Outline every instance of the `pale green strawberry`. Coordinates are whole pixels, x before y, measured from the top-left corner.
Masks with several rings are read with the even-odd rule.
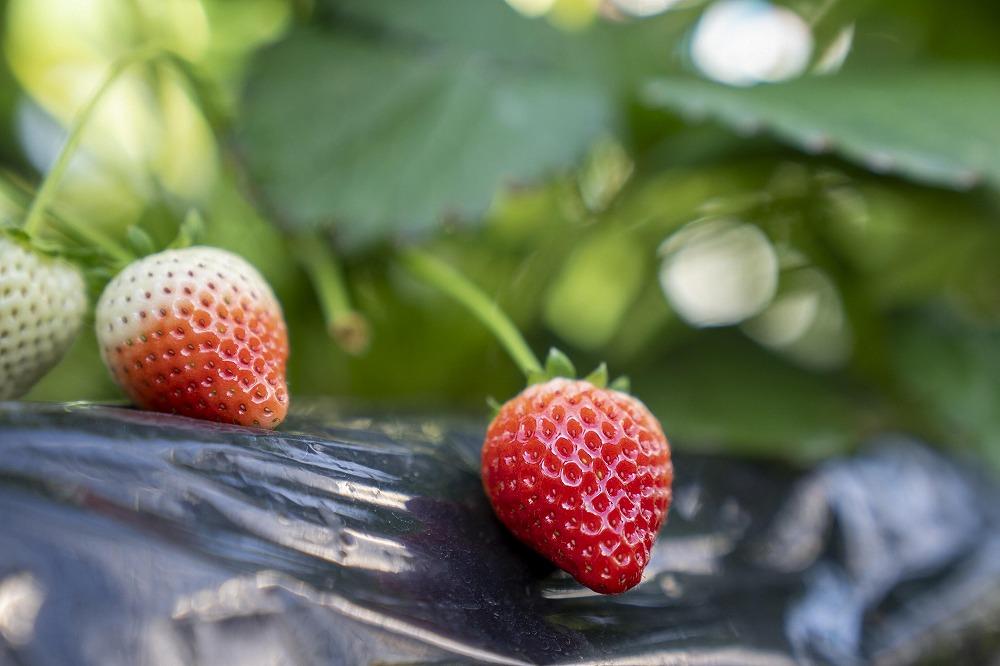
[[[69,348],[83,321],[87,303],[84,279],[79,269],[62,260],[46,256],[24,246],[10,237],[0,234],[0,399],[14,399],[23,395],[60,360]]]

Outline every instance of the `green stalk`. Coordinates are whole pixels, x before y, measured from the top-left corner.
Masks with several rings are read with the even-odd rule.
[[[404,264],[414,275],[445,293],[463,306],[493,333],[525,376],[529,377],[542,372],[542,366],[515,325],[496,303],[454,268],[427,252],[412,248],[403,251],[401,257]]]
[[[99,87],[76,116],[71,124],[68,136],[53,166],[43,181],[28,211],[22,230],[30,236],[36,236],[42,228],[46,211],[82,139],[82,135],[99,103],[121,74],[131,65],[158,57],[162,52],[158,49],[139,49],[122,57],[113,64]],[[117,252],[108,247],[109,239],[96,240],[100,247],[114,256]]]
[[[366,349],[370,340],[369,329],[366,318],[354,309],[344,282],[343,273],[338,259],[326,240],[318,233],[296,235],[292,239],[293,249],[300,263],[310,278],[316,291],[329,333],[346,352],[353,354],[360,354]]]
[[[55,217],[57,225],[64,227],[66,231],[89,244],[103,251],[107,256],[111,258],[118,267],[123,267],[135,261],[137,256],[108,236],[102,231],[75,218],[60,215]]]

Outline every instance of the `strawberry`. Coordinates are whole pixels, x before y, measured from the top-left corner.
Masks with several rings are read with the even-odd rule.
[[[46,256],[4,234],[0,234],[0,399],[18,398],[29,390],[67,351],[82,323],[86,309],[87,301],[83,276],[76,267],[62,260]]]
[[[532,385],[502,406],[488,429],[482,453],[483,484],[497,516],[513,534],[592,590],[602,593],[619,593],[638,585],[655,539],[669,509],[673,474],[669,445],[657,420],[639,400],[623,392],[602,387],[603,382],[558,378]]]
[[[543,367],[513,322],[501,311],[494,300],[447,263],[416,248],[406,249],[400,258],[411,273],[451,297],[493,333],[528,380],[529,387],[497,409],[496,416],[487,429],[481,460],[482,483],[497,516],[513,534],[594,591],[619,594],[639,584],[653,543],[670,507],[673,472],[669,445],[659,423],[642,402],[627,393],[627,378],[621,377],[608,385],[607,368],[603,363],[583,380],[575,380],[576,370],[564,353],[552,348]]]
[[[285,376],[288,351],[287,331],[280,306],[266,281],[253,266],[234,254],[209,247],[191,247],[150,255],[127,266],[107,285],[96,307],[96,329],[102,357],[111,374],[136,405],[142,408],[216,421],[273,428],[284,419],[289,404]]]

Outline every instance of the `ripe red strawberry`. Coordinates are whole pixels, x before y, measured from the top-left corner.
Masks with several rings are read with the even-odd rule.
[[[0,399],[18,398],[30,389],[67,351],[82,323],[87,304],[83,276],[76,267],[64,261],[45,256],[0,233]]]
[[[194,247],[153,254],[129,265],[109,283],[98,302],[96,314],[97,336],[104,362],[120,386],[139,407],[216,421],[273,428],[284,419],[289,404],[285,376],[288,349],[287,332],[281,308],[268,284],[253,266],[234,254],[214,248]]]
[[[592,590],[603,593],[619,593],[638,585],[653,543],[669,509],[673,474],[668,443],[657,420],[639,400],[623,392],[598,387],[589,382],[557,378],[529,387],[503,405],[489,427],[482,453],[483,483],[497,516],[516,536]]]

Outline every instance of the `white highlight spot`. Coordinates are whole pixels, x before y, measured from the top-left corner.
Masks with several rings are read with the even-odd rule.
[[[799,76],[808,66],[813,48],[813,38],[809,25],[797,14],[787,8],[775,6],[761,0],[721,0],[710,7],[699,20],[692,39],[691,56],[696,66],[708,77],[730,85],[747,86],[762,82],[776,82]]]
[[[659,276],[664,293],[673,308],[684,320],[697,327],[723,326],[738,323],[762,311],[773,298],[777,286],[778,262],[776,252],[768,239],[756,226],[731,219],[692,223],[670,237],[661,246],[660,253],[663,259]]]
[[[507,0],[508,4],[519,12],[527,16],[535,17],[545,15],[553,6],[556,0]]]
[[[743,325],[743,330],[759,343],[789,356],[803,365],[818,368],[831,368],[842,364],[851,352],[852,336],[837,288],[827,276],[815,268],[804,268],[783,277],[780,291],[766,310]]]
[[[44,590],[30,573],[24,572],[0,580],[0,633],[11,645],[18,646],[28,643],[34,634],[35,621],[44,600]]]
[[[840,31],[820,57],[816,65],[816,72],[822,74],[831,74],[837,72],[841,67],[845,61],[851,49],[853,42],[855,29],[853,24],[845,27]]]
[[[680,0],[614,0],[614,5],[623,12],[632,16],[643,17],[652,16],[664,12],[680,2]]]

